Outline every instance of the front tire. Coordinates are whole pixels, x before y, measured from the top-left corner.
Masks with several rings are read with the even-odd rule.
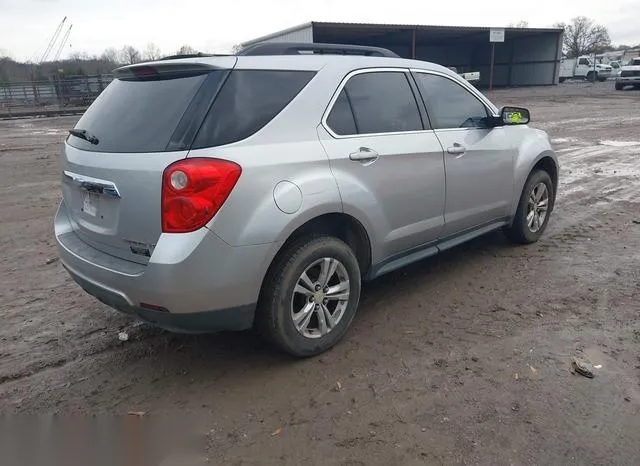
[[[257,324],[262,334],[271,342],[284,351],[296,357],[310,357],[326,351],[343,339],[354,318],[358,307],[361,288],[361,274],[357,259],[351,248],[344,242],[334,237],[322,235],[314,235],[300,238],[287,247],[272,266],[264,283],[257,314]]]
[[[511,241],[521,244],[528,244],[536,242],[540,238],[547,226],[555,201],[555,188],[549,174],[543,170],[536,170],[530,176],[526,183],[521,196],[514,220],[511,226],[504,230],[506,235]]]
[[[618,91],[622,91],[624,89],[624,85],[620,83],[616,83],[615,85],[615,89]]]

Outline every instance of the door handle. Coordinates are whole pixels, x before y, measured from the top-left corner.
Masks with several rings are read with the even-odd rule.
[[[453,143],[455,144],[451,147],[447,147],[447,152],[450,154],[457,155],[461,155],[465,153],[466,152],[466,148],[458,143]]]
[[[365,147],[360,147],[358,151],[352,153],[348,155],[351,160],[363,162],[373,162],[378,158],[379,154],[375,151],[369,148]]]

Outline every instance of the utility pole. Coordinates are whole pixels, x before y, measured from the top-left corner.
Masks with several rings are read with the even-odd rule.
[[[490,31],[490,35],[489,37],[491,45],[491,62],[490,66],[489,89],[490,94],[493,88],[494,67],[495,63],[495,46],[496,42],[505,43],[505,28],[498,29],[493,27]]]

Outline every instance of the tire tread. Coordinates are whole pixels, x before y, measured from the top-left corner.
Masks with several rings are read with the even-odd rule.
[[[256,314],[256,328],[265,340],[284,351],[296,357],[305,357],[312,356],[321,352],[316,350],[304,351],[293,348],[291,343],[286,337],[283,327],[283,322],[279,322],[277,311],[281,297],[279,293],[286,285],[288,271],[298,263],[301,256],[307,254],[309,250],[331,246],[343,248],[350,253],[357,268],[357,259],[348,245],[341,240],[331,235],[319,233],[313,233],[296,239],[282,251],[271,266],[263,285]],[[333,330],[336,343],[344,336],[351,322],[349,321],[343,329]]]

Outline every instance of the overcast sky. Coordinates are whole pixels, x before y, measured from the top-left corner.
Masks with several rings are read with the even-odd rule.
[[[528,21],[530,27],[545,27],[583,14],[608,27],[613,43],[640,44],[640,0],[539,0],[507,2],[472,0],[441,1],[437,0],[232,0],[228,1],[214,0],[0,0],[0,54],[8,54],[17,60],[32,60],[41,55],[62,18],[67,15],[67,25],[73,24],[69,42],[62,57],[74,51],[100,54],[107,47],[120,48],[127,43],[143,50],[150,41],[157,44],[164,53],[174,53],[182,44],[188,44],[203,52],[228,52],[232,45],[260,36],[309,21],[364,22],[475,26],[502,26],[522,20]]]

